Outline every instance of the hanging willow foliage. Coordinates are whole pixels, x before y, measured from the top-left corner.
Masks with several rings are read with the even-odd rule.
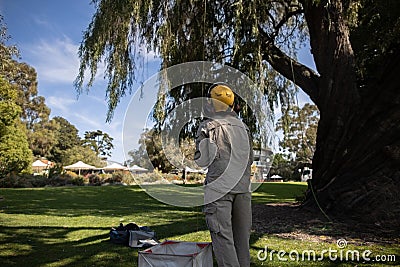
[[[200,60],[217,62],[231,66],[243,72],[260,85],[261,89],[269,96],[270,105],[279,101],[286,105],[294,89],[268,64],[266,59],[268,51],[265,44],[269,43],[278,49],[294,57],[300,45],[300,41],[306,37],[306,29],[302,15],[302,8],[298,1],[233,0],[221,1],[197,0],[156,1],[146,0],[142,1],[128,0],[92,0],[97,9],[84,35],[78,52],[81,60],[79,73],[74,83],[79,93],[92,86],[100,63],[106,63],[105,77],[108,81],[106,92],[108,103],[107,121],[111,120],[113,112],[122,96],[131,92],[133,82],[137,80],[139,68],[143,61],[143,52],[141,48],[156,52],[161,58],[161,69],[180,63]],[[177,101],[205,94],[198,88],[192,89],[189,94],[183,90],[177,90],[169,95]],[[161,110],[155,110],[154,114],[164,113],[168,102],[155,105]],[[85,82],[86,70],[89,70],[88,81]],[[156,120],[163,117],[155,115]],[[162,100],[167,99],[160,94]]]

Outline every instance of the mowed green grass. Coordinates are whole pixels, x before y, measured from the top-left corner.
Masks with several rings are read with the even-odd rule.
[[[83,187],[67,187],[20,189],[0,189],[0,262],[0,266],[137,266],[138,249],[112,244],[109,240],[109,231],[112,226],[118,226],[120,222],[125,224],[130,222],[148,226],[156,231],[159,240],[210,241],[201,207],[183,208],[164,204],[147,195],[139,186],[112,186],[94,187],[87,186]],[[253,232],[251,240],[252,266],[307,266],[337,266],[327,259],[316,262],[285,262],[279,261],[275,254],[272,260],[259,261],[257,254],[266,247],[276,250],[306,249],[312,247],[319,251],[333,246],[328,243],[317,243],[279,238],[275,236],[265,235]],[[253,203],[284,202],[294,202],[298,196],[302,196],[307,186],[303,183],[265,183],[253,193]],[[398,249],[390,246],[378,246],[371,248],[387,253],[400,254]],[[342,266],[347,266],[344,262]],[[365,247],[356,247],[361,249]]]

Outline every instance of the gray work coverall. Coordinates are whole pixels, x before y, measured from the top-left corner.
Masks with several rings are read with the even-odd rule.
[[[224,112],[217,112],[212,118],[204,121],[197,130],[195,160],[200,167],[209,167],[205,182],[204,196],[205,206],[204,210],[207,224],[211,235],[214,252],[219,266],[228,266],[243,267],[250,266],[249,240],[252,221],[250,184],[251,166],[253,159],[252,140],[248,128],[237,116],[234,112],[228,111]]]

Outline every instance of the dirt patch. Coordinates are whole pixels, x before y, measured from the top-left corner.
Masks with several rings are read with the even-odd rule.
[[[373,243],[400,244],[400,236],[399,229],[384,229],[378,225],[363,225],[352,222],[329,221],[321,212],[316,212],[304,209],[299,204],[287,203],[280,203],[276,204],[253,204],[253,228],[257,233],[264,234],[270,234],[284,238],[303,240],[318,242],[335,242],[339,239],[345,239],[349,242],[358,245],[365,245]]]

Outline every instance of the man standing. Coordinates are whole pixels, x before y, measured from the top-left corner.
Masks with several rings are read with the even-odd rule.
[[[253,159],[252,140],[248,127],[241,121],[233,110],[234,100],[234,93],[226,84],[216,84],[209,88],[208,94],[209,100],[208,107],[211,111],[207,120],[202,122],[197,132],[196,143],[195,161],[201,167],[209,167],[205,182],[204,196],[205,206],[204,210],[207,224],[211,235],[215,256],[219,266],[228,266],[243,267],[250,266],[249,240],[252,221],[250,184],[251,166]]]

